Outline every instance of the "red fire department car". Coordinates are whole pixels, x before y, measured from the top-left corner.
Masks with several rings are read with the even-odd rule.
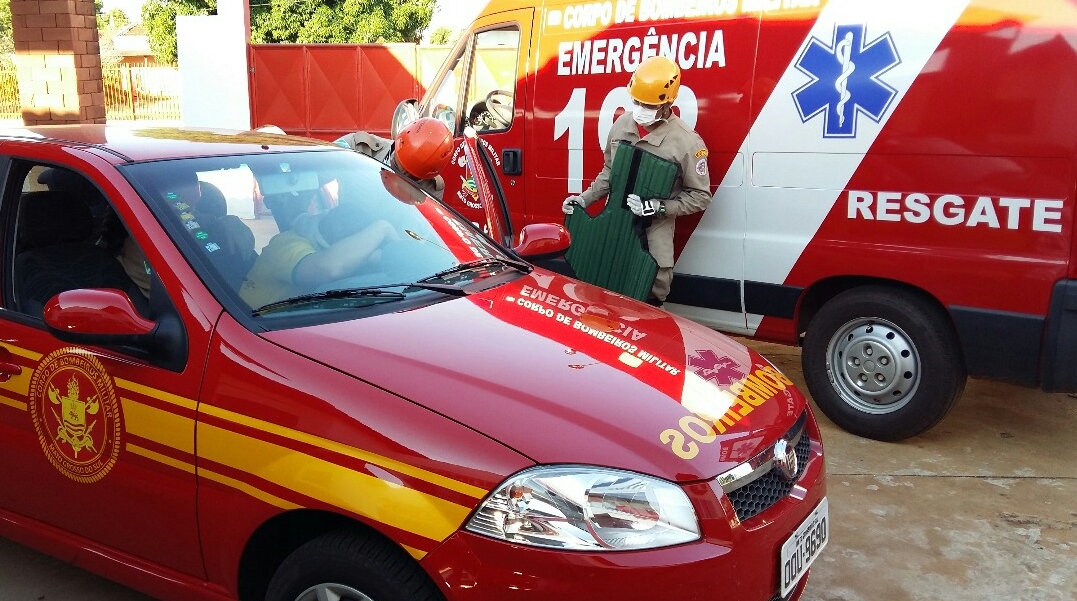
[[[696,169],[709,170],[714,202],[704,213],[678,219],[677,262],[667,309],[724,331],[803,346],[803,368],[809,390],[824,412],[842,427],[864,436],[892,440],[921,433],[942,420],[962,391],[967,373],[1055,391],[1077,391],[1077,326],[1072,299],[1077,292],[1073,210],[1077,176],[1077,7],[1072,0],[725,0],[692,3],[678,0],[494,0],[473,23],[431,82],[422,102],[399,111],[396,126],[416,113],[441,118],[460,131],[470,122],[496,156],[498,175],[515,224],[560,220],[561,200],[586,188],[599,172],[613,120],[631,104],[625,85],[640,60],[660,53],[678,62],[682,84],[673,109],[701,135],[710,153]],[[474,220],[482,212],[462,159],[445,174],[449,204]]]
[[[371,159],[330,144],[270,134],[80,126],[21,129],[0,135],[3,310],[0,327],[0,534],[160,598],[292,601],[331,598],[371,601],[645,598],[769,600],[800,597],[809,567],[827,542],[829,519],[820,431],[802,393],[760,355],[708,328],[532,265],[523,259],[565,251],[564,228],[538,224],[524,228],[514,249],[502,247],[460,216]],[[306,270],[325,261],[341,267],[314,278]],[[478,188],[485,195],[490,183],[479,173]]]

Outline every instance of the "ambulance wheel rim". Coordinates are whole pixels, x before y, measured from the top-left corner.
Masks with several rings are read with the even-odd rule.
[[[334,583],[323,583],[311,587],[302,592],[295,601],[373,601],[370,597],[352,587],[346,585]]]
[[[888,321],[876,318],[859,318],[851,321],[839,328],[829,342],[827,349],[828,370],[831,382],[844,401],[859,410],[871,414],[885,414],[900,410],[913,398],[920,381],[920,365],[919,356],[909,336],[898,326]]]

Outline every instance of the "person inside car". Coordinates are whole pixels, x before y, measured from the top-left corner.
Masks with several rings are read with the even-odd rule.
[[[318,287],[340,279],[356,275],[375,257],[383,244],[399,239],[396,229],[386,220],[380,219],[367,223],[358,207],[353,204],[341,204],[321,214],[302,213],[292,222],[292,227],[273,236],[257,258],[239,289],[240,297],[255,309],[280,300],[316,291]]]
[[[404,127],[394,140],[379,137],[364,131],[355,132],[338,138],[334,143],[372,157],[384,163],[394,170],[405,175],[408,179],[435,198],[442,199],[445,187],[444,179],[438,174],[449,164],[453,148],[453,134],[444,123],[437,119],[426,117],[417,120]]]

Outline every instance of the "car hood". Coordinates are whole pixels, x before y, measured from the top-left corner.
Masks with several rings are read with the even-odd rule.
[[[264,333],[265,339],[396,394],[480,432],[542,464],[579,463],[624,468],[682,482],[711,478],[757,454],[790,429],[807,407],[803,396],[760,355],[724,335],[656,308],[538,268],[531,273],[489,290],[411,310],[344,322]]]

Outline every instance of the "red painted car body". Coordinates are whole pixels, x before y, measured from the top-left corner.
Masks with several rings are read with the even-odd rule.
[[[282,136],[187,130],[124,130],[87,126],[19,131],[0,137],[7,176],[2,212],[5,266],[0,367],[0,534],[164,599],[260,599],[273,592],[274,575],[303,544],[335,532],[360,532],[419,571],[436,593],[453,600],[641,598],[770,599],[779,595],[782,544],[825,504],[824,461],[818,427],[803,394],[763,357],[719,333],[629,299],[526,264],[428,197],[401,195],[378,164],[343,149]],[[532,538],[495,537],[474,522],[508,478],[553,466],[611,473],[687,500],[699,535],[675,544],[627,549],[561,549],[540,545]],[[328,203],[374,202],[407,235],[383,247],[361,295],[354,280],[320,289],[321,295],[257,306],[246,304],[243,279],[230,276],[231,249],[247,237],[227,237],[217,224],[240,222],[263,247],[281,216],[253,215],[256,199],[307,194]],[[102,277],[112,264],[59,273],[69,281],[58,294],[36,299],[42,268],[24,269],[35,253],[83,243],[125,257],[125,243],[108,237],[116,219],[143,254],[149,294],[110,280],[88,286],[80,276]],[[79,174],[92,190],[93,240],[76,240],[70,234],[75,188],[62,187],[57,172]],[[521,252],[556,252],[558,228],[525,229]],[[643,530],[667,507],[652,499],[616,515]],[[210,215],[211,179],[224,191],[226,216]],[[786,583],[786,598],[798,598],[807,579],[801,570]],[[44,222],[31,228],[34,203],[56,203]],[[194,197],[179,182],[183,173],[199,179]],[[417,278],[416,271],[446,264],[436,277]],[[762,486],[765,503],[744,500]],[[405,263],[393,263],[398,248],[406,248]],[[77,264],[95,253],[80,246]],[[376,280],[397,268],[402,279]]]

